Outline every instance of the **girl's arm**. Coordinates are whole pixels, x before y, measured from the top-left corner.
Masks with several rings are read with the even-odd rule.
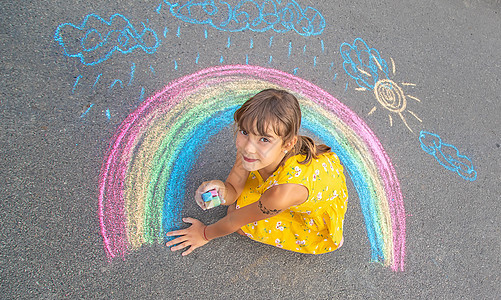
[[[167,247],[175,246],[170,249],[175,251],[188,247],[188,249],[181,254],[184,256],[190,254],[193,250],[206,244],[209,240],[230,234],[246,224],[271,217],[292,206],[298,205],[304,202],[308,199],[308,188],[297,184],[282,184],[271,188],[265,192],[257,202],[251,204],[233,211],[216,223],[207,226],[195,219],[191,218],[184,218],[183,221],[193,224],[189,228],[168,232],[166,236],[180,236],[166,243]]]
[[[224,205],[230,205],[235,202],[242,192],[245,186],[248,177],[250,172],[244,169],[242,165],[242,159],[241,154],[237,153],[236,161],[226,180],[225,185],[225,192],[226,192],[223,196],[225,200]]]
[[[228,214],[217,222],[206,227],[205,234],[208,240],[227,235],[236,231],[243,226],[250,223],[268,218],[277,214],[290,207],[304,203],[308,197],[308,189],[302,185],[294,184],[283,184],[271,188],[265,192],[257,202],[251,204],[235,210]]]

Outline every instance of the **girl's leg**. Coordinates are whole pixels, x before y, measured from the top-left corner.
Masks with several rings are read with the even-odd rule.
[[[227,213],[227,215],[234,211],[235,209],[236,211],[236,200],[235,203],[232,204],[228,206]],[[235,232],[243,236],[246,236],[244,232],[240,229],[239,229]]]

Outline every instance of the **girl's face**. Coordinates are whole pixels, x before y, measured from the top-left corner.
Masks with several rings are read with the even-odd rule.
[[[236,146],[238,155],[241,155],[243,167],[248,171],[260,171],[261,175],[265,179],[274,172],[285,155],[284,150],[290,150],[284,147],[282,138],[274,134],[273,130],[268,130],[267,136],[261,136],[255,135],[243,129],[239,129],[236,139]]]

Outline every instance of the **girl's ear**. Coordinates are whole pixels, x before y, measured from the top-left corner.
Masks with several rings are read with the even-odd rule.
[[[285,146],[284,148],[288,151],[290,151],[293,147],[294,149],[294,147],[298,140],[298,137],[296,136],[294,136]]]

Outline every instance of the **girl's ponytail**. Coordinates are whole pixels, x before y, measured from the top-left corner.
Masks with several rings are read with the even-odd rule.
[[[322,144],[317,145],[312,139],[306,136],[302,136],[298,135],[298,140],[294,147],[294,154],[300,154],[305,156],[305,159],[298,163],[304,164],[308,164],[312,159],[316,159],[320,155],[331,151],[331,148],[329,146]]]

